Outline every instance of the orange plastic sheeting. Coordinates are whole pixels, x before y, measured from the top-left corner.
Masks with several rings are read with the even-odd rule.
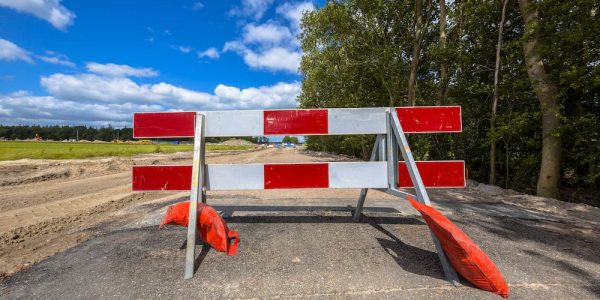
[[[451,221],[434,208],[418,202],[409,196],[408,198],[412,206],[420,212],[431,230],[439,240],[444,251],[449,260],[459,274],[478,288],[498,294],[504,298],[508,298],[508,287],[502,275],[492,260],[461,230]]]
[[[202,203],[198,203],[198,210],[197,229],[203,241],[208,244],[217,251],[223,252],[231,256],[236,254],[239,242],[239,236],[237,231],[229,230],[226,223],[214,208]],[[160,226],[162,228],[164,225],[171,224],[187,227],[189,220],[189,202],[186,201],[175,204],[169,207],[165,216]]]

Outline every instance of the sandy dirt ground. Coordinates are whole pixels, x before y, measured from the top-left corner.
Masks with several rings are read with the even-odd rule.
[[[95,226],[104,222],[117,221],[135,217],[136,213],[113,215],[114,212],[134,203],[144,202],[156,199],[174,197],[173,193],[160,192],[146,193],[132,193],[131,188],[131,177],[130,170],[132,165],[191,164],[191,152],[186,153],[142,155],[131,158],[106,158],[71,160],[21,160],[0,162],[0,233],[0,278],[5,277],[55,253],[65,250],[91,237],[98,231]],[[310,156],[301,154],[295,150],[279,150],[271,148],[256,151],[238,152],[207,152],[207,162],[212,163],[287,162],[300,162],[324,160],[340,160],[340,158],[324,154]]]
[[[57,287],[71,283],[75,292],[78,285],[92,283],[80,282],[82,272],[107,273],[91,280],[101,286],[89,294],[104,298],[107,294],[106,285],[126,284],[131,272],[156,272],[180,263],[183,253],[178,247],[169,249],[181,236],[158,230],[157,225],[167,205],[186,198],[188,193],[157,192],[131,193],[130,167],[134,165],[165,164],[190,164],[191,153],[138,155],[132,158],[105,158],[78,160],[23,160],[0,163],[0,282],[4,276],[6,290],[13,290],[17,298],[32,295],[54,298],[63,294],[47,291],[48,281],[57,281]],[[377,299],[382,295],[436,298],[446,295],[480,297],[472,288],[455,290],[444,283],[437,265],[423,265],[423,257],[403,261],[407,250],[423,254],[426,260],[435,261],[431,241],[421,239],[427,235],[426,227],[406,203],[381,192],[369,192],[363,224],[352,224],[348,210],[356,201],[358,190],[309,189],[230,192],[209,192],[209,199],[246,237],[247,247],[241,249],[239,271],[228,275],[234,277],[247,267],[251,273],[266,267],[249,268],[257,261],[264,258],[266,266],[283,273],[256,283],[258,290],[240,280],[230,294],[220,294],[220,288],[212,295],[221,296],[266,297],[277,294],[277,280],[283,276],[290,277],[292,283],[302,282],[309,271],[324,279],[321,289],[318,283],[299,289],[288,281],[290,295],[343,295],[370,295]],[[513,288],[526,298],[537,294],[564,297],[600,297],[597,287],[600,282],[600,209],[582,204],[574,204],[524,194],[470,181],[466,189],[431,190],[430,195],[436,207],[452,219],[478,242],[499,265]],[[208,163],[220,163],[342,161],[350,158],[293,149],[269,149],[244,152],[207,152]],[[333,248],[348,244],[346,239],[357,239],[351,234],[358,234],[362,239],[355,246],[367,253],[364,264],[377,264],[371,269],[341,269],[331,262],[352,266],[352,255],[338,255],[315,245],[331,243]],[[203,271],[220,278],[219,266],[231,262],[222,257],[210,254]],[[273,249],[287,249],[300,238],[315,254],[304,257],[304,252],[278,254],[269,252]],[[163,283],[130,291],[135,294],[113,294],[129,297],[152,296]],[[354,274],[350,282],[356,284],[342,291],[326,285],[335,283],[348,274]],[[285,271],[288,257],[293,257],[292,267],[301,260],[312,262],[291,273]],[[413,279],[428,276],[437,280],[439,286],[428,289]],[[106,263],[112,261],[138,267],[117,272]],[[156,278],[188,288],[190,283],[180,281],[179,270],[174,278]],[[352,281],[365,272],[372,272],[373,282],[356,282]],[[189,291],[208,292],[213,288],[200,281]],[[387,263],[380,251],[383,247],[398,266],[400,271]],[[314,232],[328,236],[327,242],[314,240]],[[369,236],[379,236],[377,246],[367,243]],[[355,248],[343,246],[339,253],[354,253]],[[319,266],[329,266],[331,270],[319,274]],[[391,274],[386,280],[377,279],[382,274]],[[28,289],[33,284],[41,287],[35,291]],[[560,293],[551,294],[558,287],[565,289]],[[130,251],[143,251],[132,258]],[[370,294],[374,288],[386,292]],[[539,265],[528,266],[531,261],[538,261]],[[93,260],[87,256],[99,251]],[[278,234],[286,232],[285,237],[277,239]],[[260,250],[251,249],[253,241]],[[389,249],[399,252],[392,256]],[[397,287],[403,281],[407,287]],[[401,242],[396,236],[404,236]]]

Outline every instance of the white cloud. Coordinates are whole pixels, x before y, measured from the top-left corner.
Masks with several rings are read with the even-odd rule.
[[[47,63],[58,65],[66,66],[67,67],[74,68],[76,67],[75,63],[71,62],[67,56],[62,54],[51,51],[46,51],[46,55],[37,55],[37,58]]]
[[[304,13],[315,10],[316,8],[312,2],[302,2],[298,3],[293,3],[295,4],[286,3],[277,7],[276,12],[281,15],[288,19],[292,27],[296,33],[299,29],[299,25],[302,17]]]
[[[129,78],[119,77],[110,77],[93,74],[84,74],[70,75],[59,73],[41,78],[41,84],[51,95],[59,99],[89,103],[131,103],[160,105],[165,107],[197,110],[201,108],[210,110],[270,107],[295,107],[295,99],[301,90],[298,82],[290,83],[279,83],[274,86],[242,89],[220,85],[215,89],[215,94],[195,91],[162,82],[157,84],[138,84]],[[225,88],[231,88],[240,92],[237,96],[223,92]],[[255,91],[261,91],[257,97],[249,97],[258,93]]]
[[[192,48],[187,46],[176,45],[172,45],[171,48],[172,48],[179,51],[183,53],[188,53],[192,51]]]
[[[286,47],[276,47],[257,50],[253,50],[247,47],[242,43],[235,41],[225,43],[224,51],[234,51],[243,57],[245,63],[249,66],[256,69],[264,69],[272,71],[285,71],[293,73],[299,72],[298,71],[302,54],[299,50],[284,48]]]
[[[223,48],[223,52],[234,51],[240,51],[246,48],[246,47],[242,42],[238,41],[228,41],[230,42],[226,42]]]
[[[0,60],[5,60],[12,61],[21,60],[33,64],[34,62],[33,58],[36,58],[47,63],[58,65],[66,66],[71,68],[75,68],[77,66],[69,60],[67,56],[53,51],[46,51],[44,55],[37,55],[30,52],[26,50],[21,48],[15,44],[7,40],[0,38]]]
[[[214,93],[221,102],[230,103],[234,107],[239,109],[262,108],[289,108],[296,107],[297,105],[296,99],[300,92],[301,87],[299,82],[287,83],[280,82],[272,86],[265,86],[257,88],[253,87],[242,89],[221,84],[216,87]]]
[[[9,116],[11,115],[12,111],[11,109],[5,109],[1,104],[0,106],[0,115]]]
[[[229,12],[230,15],[234,16],[249,17],[253,18],[257,20],[261,19],[262,17],[272,4],[273,0],[242,0],[242,7],[237,7],[232,8]]]
[[[41,77],[41,84],[49,93],[58,98],[83,102],[103,102],[107,103],[124,102],[148,102],[159,103],[160,99],[153,94],[149,86],[137,84],[128,78],[122,77],[111,77],[92,74],[67,75],[62,73],[58,73],[45,77]]]
[[[86,64],[87,71],[94,73],[107,76],[114,76],[119,77],[119,76],[142,77],[154,77],[159,75],[159,72],[154,70],[150,68],[136,68],[126,65],[119,65],[110,63],[106,64],[102,64],[94,62],[90,62]]]
[[[220,55],[218,50],[216,48],[212,47],[202,51],[200,51],[196,54],[201,58],[206,57],[214,59],[219,58]]]
[[[243,39],[245,43],[274,44],[278,44],[285,40],[291,39],[292,35],[289,29],[286,27],[275,24],[269,23],[257,25],[252,23],[245,26],[244,27]]]
[[[57,120],[62,121],[72,121],[69,123],[89,123],[101,121],[117,123],[122,122],[128,122],[131,118],[130,110],[146,111],[160,109],[160,106],[144,105],[133,105],[129,103],[121,104],[104,104],[82,103],[75,101],[64,100],[49,96],[34,96],[24,92],[19,92],[7,95],[0,95],[0,106],[11,113],[7,123],[20,123],[39,124],[39,120],[54,120],[55,125]]]
[[[73,12],[70,11],[61,4],[61,0],[0,0],[0,6],[3,6],[14,9],[18,11],[32,14],[37,17],[46,20],[58,29],[63,30],[72,23],[76,16]]]
[[[26,50],[21,48],[15,44],[7,40],[0,38],[0,60],[4,60],[13,61],[20,60],[25,61],[32,64],[35,63],[31,57],[31,53]]]
[[[162,82],[157,84],[139,84],[128,78],[106,76],[94,74],[82,74],[70,75],[58,73],[41,78],[41,84],[50,95],[46,96],[35,96],[23,91],[0,96],[0,115],[6,115],[2,119],[2,124],[74,124],[130,126],[132,113],[136,111],[203,110],[253,109],[276,108],[291,108],[297,106],[296,99],[301,89],[300,82],[280,83],[270,86],[242,88],[219,84],[212,93],[200,92]]]
[[[245,51],[244,60],[249,66],[260,69],[277,70],[283,70],[294,73],[298,71],[300,65],[301,53],[299,52],[280,47],[275,47],[259,53],[249,50]]]
[[[309,1],[292,3],[287,2],[275,8],[277,13],[273,18],[261,24],[253,23],[246,24],[243,28],[241,37],[235,40],[226,42],[223,48],[223,52],[234,52],[243,57],[245,63],[252,68],[273,71],[284,71],[294,73],[298,73],[302,54],[297,36],[300,32],[299,24],[304,13],[315,10],[315,5]],[[268,2],[267,9],[272,3]]]

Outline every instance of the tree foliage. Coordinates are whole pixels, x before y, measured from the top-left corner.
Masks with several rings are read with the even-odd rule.
[[[97,128],[85,126],[48,126],[28,125],[6,126],[0,125],[0,138],[11,140],[17,140],[34,139],[37,133],[42,139],[49,140],[55,140],[59,141],[66,140],[76,140],[74,139],[94,141],[92,140],[110,141],[118,139],[123,140],[132,140],[133,133],[132,128],[114,128],[111,126]]]
[[[481,181],[488,180],[490,140],[497,141],[497,185],[531,193],[535,192],[541,160],[542,133],[540,105],[528,78],[523,51],[523,43],[527,37],[518,1],[508,1],[501,53],[502,67],[499,80],[497,114],[494,131],[490,129],[494,75],[496,42],[503,3],[499,0],[474,1],[459,0],[447,3],[446,46],[441,48],[439,37],[439,1],[433,1],[425,26],[417,78],[417,105],[435,105],[439,103],[441,63],[447,61],[449,76],[447,105],[462,105],[464,131],[460,134],[416,135],[410,137],[415,154],[422,159],[466,159],[471,178]],[[328,1],[320,10],[305,14],[302,24],[301,43],[304,53],[300,68],[304,77],[300,102],[303,108],[345,107],[407,106],[407,86],[414,40],[414,1],[358,0]],[[600,0],[546,1],[532,1],[539,13],[537,26],[538,48],[551,81],[558,87],[562,125],[559,134],[562,138],[562,157],[560,182],[563,200],[594,202],[600,183]],[[370,136],[311,137],[306,142],[310,149],[337,152],[368,158],[374,137]]]
[[[286,136],[282,139],[282,143],[288,143],[299,144],[299,140],[298,137],[294,136]]]

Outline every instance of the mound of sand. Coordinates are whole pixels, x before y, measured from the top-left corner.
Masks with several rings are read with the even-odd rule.
[[[232,139],[225,141],[218,144],[227,145],[253,145],[255,144],[251,142],[246,140],[238,139]]]

